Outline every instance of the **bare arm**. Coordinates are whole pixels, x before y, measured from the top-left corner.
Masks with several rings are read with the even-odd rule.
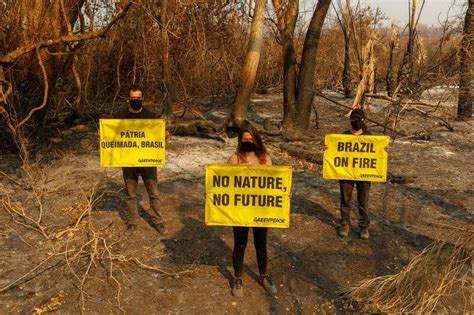
[[[265,165],[272,165],[272,161],[270,155],[268,154],[266,154],[265,161]]]
[[[229,158],[227,163],[232,165],[236,165],[240,164],[238,162],[238,158],[236,154],[234,154]]]

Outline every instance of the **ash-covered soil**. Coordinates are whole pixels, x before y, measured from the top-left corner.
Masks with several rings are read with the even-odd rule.
[[[366,278],[396,273],[433,241],[440,239],[454,241],[463,229],[474,230],[472,153],[474,148],[474,120],[461,122],[452,120],[453,108],[446,105],[437,112],[426,115],[418,111],[404,111],[400,117],[400,129],[406,136],[394,135],[389,154],[389,173],[404,177],[403,183],[373,183],[370,197],[371,237],[367,242],[358,239],[357,220],[353,220],[350,237],[343,239],[337,236],[339,197],[339,182],[323,179],[320,163],[298,158],[287,153],[288,146],[303,146],[318,156],[322,156],[322,141],[325,134],[341,132],[349,127],[345,109],[317,97],[320,127],[316,130],[313,116],[312,127],[302,138],[264,137],[275,164],[292,165],[294,170],[291,209],[291,225],[289,229],[272,229],[269,233],[269,270],[278,289],[276,296],[269,296],[257,282],[258,270],[251,236],[247,247],[244,272],[244,298],[236,299],[231,295],[233,231],[226,227],[207,227],[204,223],[204,166],[209,163],[225,163],[236,147],[236,138],[221,141],[187,137],[172,137],[167,144],[167,166],[159,171],[158,181],[163,213],[169,232],[165,235],[158,234],[142,210],[142,224],[133,232],[127,230],[123,220],[126,207],[123,181],[120,169],[100,167],[96,123],[75,126],[55,136],[61,139],[36,155],[44,176],[36,178],[36,187],[41,187],[43,217],[41,223],[50,239],[23,225],[32,223],[13,219],[12,209],[23,210],[37,218],[38,204],[16,156],[2,156],[0,162],[0,247],[0,313],[27,313],[49,311],[59,313],[127,313],[131,314],[254,313],[351,313],[357,310],[337,298],[340,290]],[[250,110],[252,119],[260,123],[266,118],[276,121],[281,120],[281,94],[255,95]],[[440,312],[457,313],[466,311],[465,292],[459,292],[440,306]],[[230,108],[209,103],[202,105],[208,116],[221,118]],[[382,123],[385,111],[382,105],[370,107],[367,116]],[[144,186],[140,184],[141,206],[148,210],[148,199]],[[329,97],[346,104],[352,104],[333,92]],[[369,124],[374,134],[382,134],[382,128]],[[455,128],[449,132],[437,114]]]

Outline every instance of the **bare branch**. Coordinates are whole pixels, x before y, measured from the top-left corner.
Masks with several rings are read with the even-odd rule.
[[[38,47],[39,48],[46,47],[58,44],[65,44],[74,42],[78,42],[88,40],[99,37],[105,36],[112,26],[118,21],[125,16],[132,4],[132,2],[129,2],[122,11],[117,14],[106,26],[99,31],[92,31],[87,33],[74,35],[67,35],[52,39],[46,40],[20,47],[13,51],[7,54],[0,57],[0,64],[8,64],[13,62],[17,59],[23,55],[32,51]]]
[[[36,48],[36,52],[38,60],[38,62],[42,71],[43,77],[44,86],[43,99],[42,103],[37,107],[31,109],[27,116],[20,121],[15,127],[16,131],[31,118],[34,113],[34,112],[38,111],[42,109],[46,106],[48,97],[49,90],[48,75],[43,63],[42,58],[40,52],[40,48],[38,45]]]

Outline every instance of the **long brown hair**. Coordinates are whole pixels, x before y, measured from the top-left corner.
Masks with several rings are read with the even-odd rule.
[[[238,145],[236,153],[240,160],[247,162],[245,158],[245,154],[242,148],[242,138],[245,132],[252,134],[253,140],[256,147],[255,154],[259,160],[260,164],[265,164],[267,159],[268,152],[264,145],[261,137],[258,131],[254,127],[250,125],[246,125],[240,129],[238,137]]]

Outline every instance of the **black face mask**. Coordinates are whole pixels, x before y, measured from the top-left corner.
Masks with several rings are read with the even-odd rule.
[[[135,99],[130,99],[129,101],[130,107],[134,110],[140,110],[142,107],[142,102],[144,101]]]
[[[242,151],[245,152],[252,152],[257,150],[256,146],[253,142],[247,141],[242,141]]]
[[[365,125],[363,121],[361,120],[354,120],[356,121],[351,121],[351,125],[353,130],[357,131],[363,129],[364,129]]]

